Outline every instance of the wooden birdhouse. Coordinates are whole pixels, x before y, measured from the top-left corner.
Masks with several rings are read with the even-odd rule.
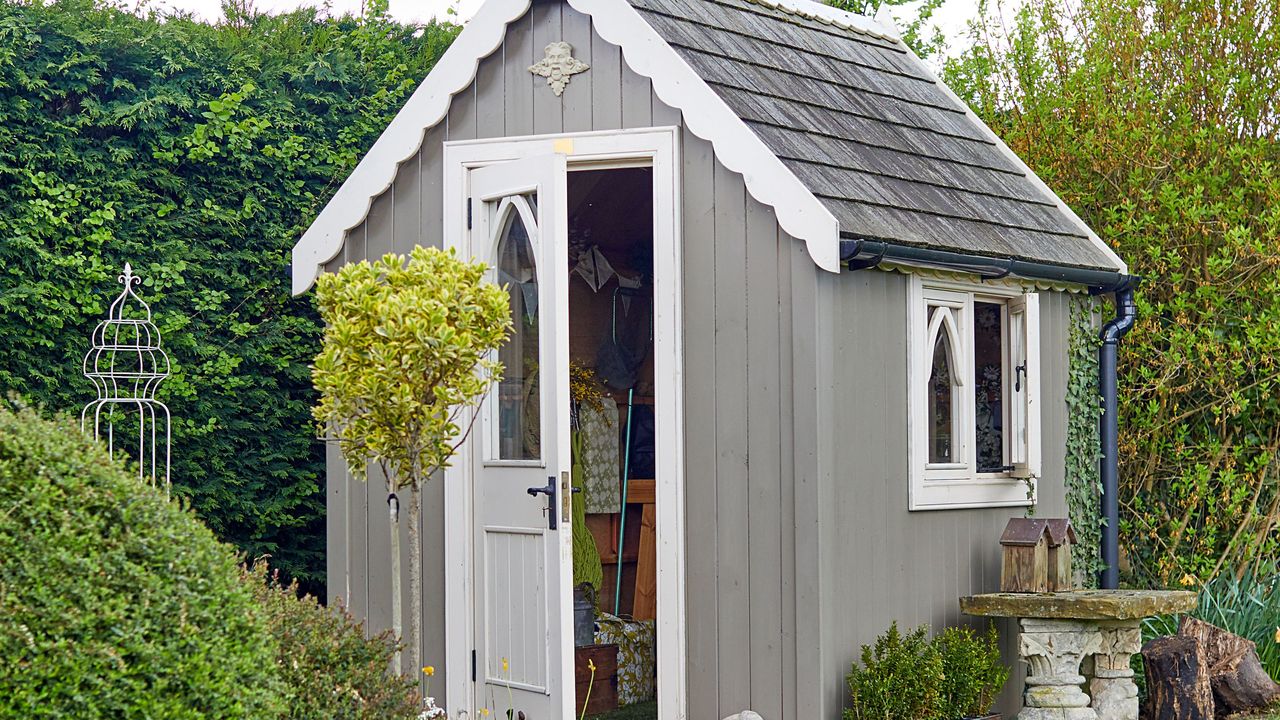
[[[1011,518],[1000,540],[1003,556],[1002,563],[1001,592],[1056,592],[1072,590],[1071,547],[1077,539],[1068,519]]]

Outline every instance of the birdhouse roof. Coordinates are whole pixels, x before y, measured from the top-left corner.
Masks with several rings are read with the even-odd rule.
[[[1068,542],[1076,543],[1076,536],[1069,520],[1064,518],[1057,519],[1049,518],[1011,518],[1008,523],[1000,540],[1001,545],[1012,546],[1034,546],[1046,538],[1050,547],[1059,547]]]

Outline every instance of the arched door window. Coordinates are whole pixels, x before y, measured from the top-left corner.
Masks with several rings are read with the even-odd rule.
[[[507,290],[513,327],[510,338],[497,352],[504,369],[502,379],[498,384],[496,402],[496,456],[502,460],[538,460],[541,456],[541,413],[538,374],[539,346],[538,285],[534,246],[537,227],[532,207],[524,196],[511,196],[503,199],[496,212],[495,252],[497,279]]]

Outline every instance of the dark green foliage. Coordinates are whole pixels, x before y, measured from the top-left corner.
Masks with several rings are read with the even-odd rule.
[[[309,363],[318,350],[319,327],[309,299],[289,297],[288,249],[427,72],[457,31],[451,25],[405,26],[390,21],[378,1],[364,18],[328,19],[308,10],[272,17],[232,12],[230,21],[215,27],[177,18],[139,17],[94,0],[0,1],[0,349],[0,390],[11,389],[56,410],[77,410],[93,393],[79,373],[90,330],[104,315],[125,260],[147,281],[139,291],[155,311],[175,371],[160,393],[174,413],[174,492],[186,499],[217,534],[253,556],[270,553],[280,568],[318,592],[323,576],[323,450],[314,437]]]
[[[1129,582],[1148,586],[1177,584],[1185,574],[1203,580],[1220,575],[1271,574],[1280,560],[1280,173],[1280,5],[1244,0],[1050,0],[1025,4],[1012,25],[993,6],[975,26],[972,49],[948,65],[945,79],[997,133],[1145,279],[1138,292],[1139,320],[1121,348],[1120,482],[1122,571]]]
[[[0,403],[0,658],[0,717],[33,720],[44,718],[272,718],[282,706],[282,688],[273,670],[277,646],[250,588],[242,581],[236,551],[218,541],[191,513],[110,460],[102,447],[87,439],[71,421],[44,421],[34,411]]]
[[[846,680],[851,694],[851,704],[843,713],[844,720],[932,720],[941,716],[942,705],[943,661],[938,651],[927,639],[928,627],[923,625],[904,637],[899,631],[895,622],[886,633],[877,638],[875,645],[862,647],[862,668],[855,662]]]
[[[1008,678],[1009,670],[1002,662],[997,631],[993,625],[984,636],[977,635],[970,627],[950,627],[934,639],[933,645],[937,650],[942,660],[941,703],[940,718],[951,719],[981,716],[990,710]]]
[[[1251,640],[1256,644],[1259,658],[1263,666],[1273,678],[1280,679],[1280,574],[1261,578],[1247,572],[1241,579],[1222,575],[1199,587],[1198,606],[1190,615]],[[1174,634],[1178,631],[1179,616],[1166,616],[1149,619],[1143,624],[1144,641],[1161,636]]]
[[[269,573],[266,563],[260,561],[244,572],[244,579],[254,590],[263,608],[279,651],[277,666],[287,694],[286,720],[318,720],[330,718],[348,720],[379,720],[415,717],[419,708],[417,682],[410,676],[400,676],[387,672],[396,648],[389,633],[366,639],[363,627],[342,608],[325,608],[312,596],[300,596],[297,584],[282,585],[277,574]]]
[[[1067,407],[1067,434],[1065,458],[1066,496],[1070,519],[1078,540],[1072,547],[1072,565],[1079,587],[1097,588],[1099,571],[1104,569],[1100,556],[1101,534],[1105,523],[1100,508],[1101,488],[1099,472],[1100,449],[1098,428],[1101,415],[1098,385],[1098,332],[1101,325],[1098,300],[1088,296],[1076,296],[1071,299],[1066,399]]]

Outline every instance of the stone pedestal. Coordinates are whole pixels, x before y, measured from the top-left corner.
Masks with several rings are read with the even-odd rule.
[[[1094,654],[1092,676],[1089,682],[1089,693],[1092,698],[1092,706],[1097,712],[1099,717],[1114,720],[1138,720],[1139,712],[1138,689],[1134,681],[1134,674],[1130,662],[1130,657],[1141,650],[1141,635],[1140,622],[1135,620],[1099,624],[1100,638],[1100,649]]]
[[[1022,630],[1019,646],[1020,656],[1029,666],[1024,697],[1025,708],[1017,715],[1017,720],[1096,720],[1099,716],[1091,706],[1091,698],[1080,688],[1087,680],[1081,673],[1081,665],[1086,656],[1096,653],[1101,647],[1100,638],[1091,626],[1082,622],[1070,620],[1025,618],[1019,622]]]
[[[961,598],[961,610],[970,615],[1019,618],[1022,632],[1019,645],[1020,658],[1029,665],[1024,701],[1018,720],[1138,720],[1139,706],[1129,658],[1141,649],[1140,621],[1145,617],[1190,611],[1196,604],[1196,593],[1179,591],[1110,591],[1101,590],[1052,593],[998,593]],[[1082,673],[1082,664],[1090,667],[1088,677]]]

